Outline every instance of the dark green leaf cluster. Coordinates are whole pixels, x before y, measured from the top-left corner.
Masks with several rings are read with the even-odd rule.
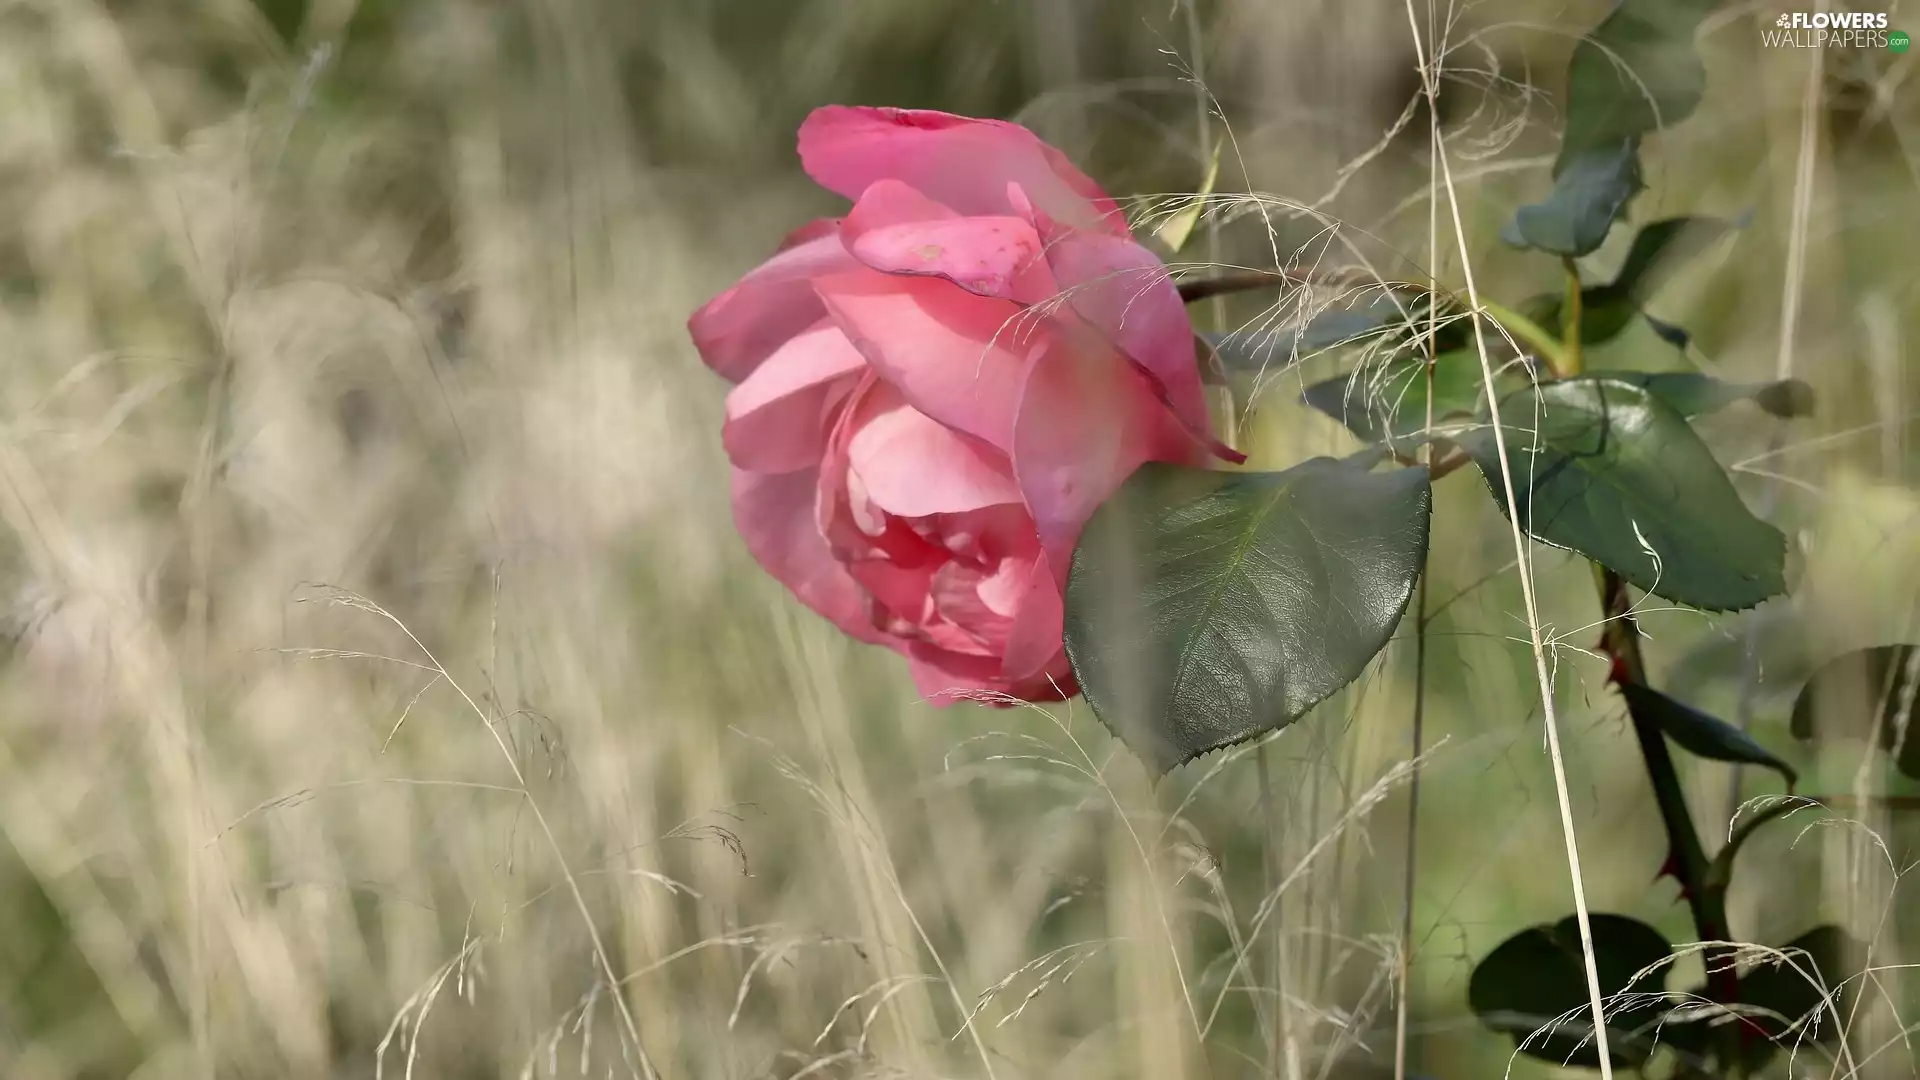
[[[1684,120],[1700,104],[1707,76],[1693,43],[1697,28],[1718,0],[1619,0],[1606,18],[1577,44],[1569,63],[1562,144],[1554,167],[1555,188],[1543,202],[1521,207],[1502,234],[1510,243],[1564,256],[1582,256],[1596,250],[1642,185],[1639,155],[1642,138]]]
[[[1865,969],[1865,948],[1834,925],[1820,926],[1775,949],[1749,949],[1750,959],[1707,984],[1676,993],[1667,986],[1676,951],[1657,929],[1624,915],[1596,913],[1589,918],[1598,987],[1606,1018],[1609,1061],[1615,1069],[1641,1069],[1663,1049],[1672,1057],[1676,1077],[1723,1077],[1734,1063],[1747,1075],[1782,1052],[1837,1041],[1851,995]],[[1564,1065],[1598,1069],[1601,1060],[1594,1035],[1581,933],[1575,916],[1554,924],[1533,926],[1505,940],[1478,962],[1469,980],[1468,1005],[1486,1027],[1511,1036],[1521,1054]]]
[[[1501,234],[1513,246],[1558,256],[1564,286],[1509,309],[1485,301],[1474,312],[1444,290],[1402,287],[1320,312],[1298,328],[1204,337],[1218,371],[1230,376],[1280,368],[1317,352],[1355,358],[1345,373],[1305,387],[1304,402],[1343,424],[1366,448],[1348,460],[1318,458],[1277,473],[1214,472],[1157,464],[1141,468],[1092,519],[1077,548],[1067,589],[1066,648],[1093,711],[1158,775],[1199,756],[1286,727],[1360,675],[1392,636],[1425,567],[1434,481],[1471,463],[1496,506],[1533,541],[1579,553],[1597,568],[1608,653],[1671,846],[1663,871],[1678,879],[1706,953],[1707,984],[1679,994],[1666,985],[1676,950],[1656,929],[1621,915],[1595,914],[1588,923],[1612,1066],[1638,1070],[1664,1052],[1674,1078],[1749,1075],[1785,1047],[1836,1038],[1836,1015],[1864,969],[1863,948],[1835,927],[1822,926],[1775,950],[1735,950],[1724,912],[1736,857],[1759,828],[1809,801],[1785,799],[1747,818],[1710,857],[1694,828],[1671,756],[1674,747],[1703,760],[1773,770],[1792,792],[1798,770],[1747,731],[1647,684],[1629,586],[1699,610],[1746,610],[1786,591],[1786,537],[1748,508],[1692,421],[1745,401],[1782,420],[1810,414],[1812,390],[1798,380],[1739,384],[1688,371],[1591,368],[1584,348],[1612,342],[1638,320],[1684,352],[1689,334],[1645,311],[1678,262],[1735,233],[1742,223],[1695,216],[1668,217],[1637,229],[1618,272],[1602,285],[1583,281],[1575,260],[1600,248],[1642,187],[1642,144],[1698,106],[1706,80],[1693,40],[1712,0],[1620,0],[1571,55],[1562,142],[1547,197],[1516,212]],[[1533,1057],[1579,1066],[1601,1066],[1580,924],[1573,917],[1511,936],[1474,967],[1467,998],[1479,1019]],[[1817,672],[1793,709],[1793,733],[1855,736],[1882,746],[1906,775],[1920,777],[1920,736],[1908,732],[1920,686],[1920,644],[1849,653]],[[1491,319],[1501,334],[1474,333],[1470,319]]]

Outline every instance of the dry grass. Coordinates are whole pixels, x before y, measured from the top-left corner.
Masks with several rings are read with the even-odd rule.
[[[1404,4],[891,2],[577,3],[0,0],[0,576],[9,628],[0,699],[0,1074],[10,1078],[485,1076],[1373,1077],[1391,1075],[1413,628],[1361,682],[1270,743],[1268,820],[1249,751],[1196,765],[1156,792],[1078,703],[1049,710],[921,705],[890,658],[842,641],[763,578],[733,539],[717,434],[719,389],[684,340],[684,317],[801,219],[833,206],[794,175],[790,131],[810,106],[843,99],[1024,115],[1123,193],[1189,188],[1205,162],[1187,72],[1205,75],[1236,141],[1224,197],[1205,259],[1258,267],[1293,252],[1409,277],[1428,259],[1428,159]],[[1782,437],[1744,413],[1715,420],[1710,437],[1799,540],[1798,596],[1741,619],[1649,613],[1653,659],[1690,701],[1753,715],[1762,738],[1784,740],[1783,706],[1811,659],[1920,631],[1910,343],[1920,332],[1920,262],[1910,249],[1920,138],[1912,56],[1818,81],[1807,136],[1804,56],[1760,51],[1747,14],[1729,14],[1705,39],[1716,89],[1701,117],[1668,138],[1640,213],[1758,211],[1746,236],[1677,281],[1658,309],[1696,330],[1703,364],[1751,378],[1788,366],[1824,392],[1818,425]],[[1411,1029],[1415,1071],[1443,1078],[1497,1075],[1511,1051],[1464,1016],[1468,964],[1513,930],[1571,906],[1506,526],[1464,476],[1439,492]],[[1658,828],[1592,644],[1585,568],[1543,551],[1534,563],[1591,903],[1688,935],[1656,866]],[[1734,898],[1736,932],[1774,942],[1831,917],[1874,935],[1883,992],[1868,996],[1844,1076],[1913,1076],[1898,966],[1920,929],[1896,890],[1912,826],[1862,812],[1863,827],[1778,836]],[[1441,110],[1480,291],[1516,299],[1537,290],[1541,267],[1492,243],[1500,210],[1538,187],[1550,120],[1524,73],[1565,53],[1566,38],[1506,21],[1591,17],[1485,4],[1462,15]],[[1291,404],[1303,370],[1276,371],[1245,445],[1267,465],[1349,445],[1335,426]],[[1690,777],[1708,828],[1735,806],[1724,769]],[[1807,788],[1852,791],[1859,752],[1828,748]],[[1224,312],[1255,329],[1327,296]],[[292,40],[266,16],[305,9]],[[1448,231],[1439,276],[1461,280]]]

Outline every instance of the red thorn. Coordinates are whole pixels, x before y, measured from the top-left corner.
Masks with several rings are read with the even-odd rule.
[[[1608,680],[1615,685],[1625,685],[1633,681],[1623,658],[1617,654],[1611,654]]]
[[[1656,881],[1662,877],[1672,877],[1680,887],[1680,896],[1683,900],[1691,898],[1691,892],[1680,872],[1680,865],[1677,855],[1670,852],[1661,865],[1655,876]]]

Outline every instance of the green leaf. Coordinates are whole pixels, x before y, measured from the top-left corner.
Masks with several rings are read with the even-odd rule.
[[[1655,221],[1639,229],[1615,279],[1605,284],[1586,287],[1581,292],[1581,337],[1584,344],[1599,344],[1619,335],[1637,317],[1645,318],[1657,333],[1684,350],[1687,341],[1685,333],[1644,314],[1642,307],[1683,259],[1699,253],[1742,223],[1713,218],[1682,216]],[[1535,296],[1524,308],[1544,329],[1560,336],[1564,296],[1558,292]]]
[[[1502,239],[1511,245],[1567,256],[1583,256],[1597,249],[1620,214],[1642,185],[1635,138],[1588,150],[1563,161],[1564,167],[1557,171],[1554,188],[1543,202],[1521,206],[1501,232]]]
[[[1579,552],[1613,570],[1636,587],[1684,604],[1715,611],[1748,608],[1784,590],[1784,537],[1777,529],[1751,515],[1710,451],[1678,412],[1639,386],[1613,378],[1583,377],[1541,385],[1503,396],[1500,409],[1519,513],[1507,506],[1492,423],[1451,437],[1474,458],[1496,502],[1538,541]]]
[[[1360,365],[1353,372],[1310,385],[1303,392],[1304,403],[1337,420],[1365,442],[1384,442],[1402,453],[1418,445],[1426,436],[1428,387],[1424,359],[1403,352],[1388,359]],[[1435,357],[1433,384],[1433,418],[1437,428],[1444,421],[1472,418],[1484,404],[1483,380],[1477,350],[1461,349]],[[1495,373],[1501,389],[1517,389],[1530,385],[1528,377],[1516,369]]]
[[[1358,307],[1331,307],[1318,312],[1299,330],[1290,337],[1292,346],[1301,356],[1399,331],[1402,314],[1389,299]]]
[[[1686,329],[1642,312],[1641,315],[1656,335],[1684,353],[1689,346],[1692,337]]]
[[[1706,72],[1693,44],[1702,19],[1716,6],[1718,0],[1619,0],[1608,16],[1576,46],[1569,63],[1564,132],[1554,175],[1568,171],[1576,160],[1595,151],[1611,152],[1621,144],[1683,120],[1695,110],[1705,90]]]
[[[1788,1038],[1787,1027],[1804,1022],[1803,1036],[1813,1041],[1832,1043],[1839,1036],[1845,1015],[1844,1001],[1856,977],[1864,970],[1864,948],[1837,926],[1824,925],[1807,932],[1781,948],[1790,957],[1777,963],[1762,961],[1740,979],[1740,1003],[1777,1013],[1784,1021],[1753,1017],[1748,1022],[1759,1025],[1768,1039]]]
[[[1606,285],[1589,287],[1582,291],[1581,337],[1583,344],[1594,345],[1609,341],[1625,330],[1635,318],[1641,316],[1638,304],[1624,293]],[[1564,337],[1562,318],[1564,295],[1556,293],[1536,295],[1524,304],[1523,311],[1545,330],[1557,338]]]
[[[1686,417],[1709,414],[1741,400],[1750,400],[1772,415],[1789,419],[1811,415],[1814,405],[1814,393],[1810,385],[1798,379],[1765,382],[1735,383],[1692,372],[1669,372],[1591,371],[1590,376],[1615,379],[1642,387]]]
[[[1215,472],[1157,463],[1143,466],[1094,514],[1075,552],[1066,592],[1065,645],[1076,677],[1096,715],[1158,775],[1199,756],[1285,726],[1357,677],[1391,637],[1425,561],[1431,499],[1427,470],[1410,467],[1370,473],[1364,463],[1315,458],[1278,473]]]
[[[1898,644],[1855,651],[1837,657],[1816,670],[1796,699],[1790,727],[1797,739],[1812,739],[1817,732],[1872,740],[1893,756],[1898,770],[1909,777],[1920,778],[1920,726],[1911,722],[1920,692],[1920,645]]]
[[[1548,1061],[1597,1069],[1601,1061],[1593,1039],[1589,992],[1577,918],[1570,916],[1554,925],[1536,925],[1504,941],[1475,966],[1468,987],[1469,1006],[1486,1028],[1514,1036],[1521,1052]],[[1652,1055],[1651,1035],[1636,1035],[1631,1027],[1616,1026],[1620,1015],[1660,1007],[1658,1000],[1640,1002],[1612,1000],[1622,993],[1661,994],[1667,973],[1664,968],[1635,983],[1635,974],[1670,957],[1671,947],[1659,931],[1639,921],[1619,915],[1593,914],[1590,919],[1599,987],[1608,1017],[1609,1057],[1616,1068],[1635,1068]]]
[[[1569,62],[1563,141],[1553,170],[1556,186],[1545,202],[1522,208],[1501,234],[1511,244],[1577,257],[1595,250],[1640,184],[1637,152],[1642,137],[1685,118],[1696,108],[1705,88],[1705,70],[1692,44],[1700,23],[1716,0],[1619,0],[1607,18],[1577,45]]]
[[[1837,926],[1823,925],[1780,947],[1785,958],[1767,957],[1753,963],[1739,980],[1737,1009],[1722,1009],[1707,986],[1697,987],[1688,997],[1692,1003],[1671,1012],[1663,1028],[1663,1040],[1697,1060],[1723,1052],[1711,1031],[1728,1024],[1738,1029],[1738,1056],[1741,1069],[1749,1075],[1765,1065],[1779,1050],[1804,1043],[1832,1044],[1838,1040],[1860,975],[1865,969],[1865,948]]]
[[[1651,296],[1682,261],[1700,253],[1741,224],[1716,218],[1693,216],[1681,216],[1651,222],[1637,232],[1622,265],[1610,285],[1636,301],[1643,301]]]
[[[1391,297],[1380,296],[1354,306],[1331,306],[1321,310],[1297,328],[1251,327],[1227,333],[1203,332],[1199,334],[1219,358],[1224,371],[1256,373],[1280,369],[1299,359],[1345,346],[1400,336],[1409,329],[1409,318],[1421,319],[1425,307],[1409,307],[1404,313]]]
[[[1633,715],[1652,722],[1678,745],[1697,756],[1724,762],[1761,765],[1779,772],[1786,780],[1790,789],[1797,781],[1796,771],[1742,730],[1718,718],[1687,705],[1655,689],[1634,683],[1620,682],[1619,688]]]

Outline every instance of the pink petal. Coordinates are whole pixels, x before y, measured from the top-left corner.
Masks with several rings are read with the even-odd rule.
[[[1087,232],[1065,232],[1048,238],[1047,257],[1052,273],[1073,311],[1157,380],[1175,414],[1195,433],[1205,435],[1211,428],[1194,342],[1194,333],[1181,297],[1157,256],[1130,240]]]
[[[1009,693],[1019,699],[1034,702],[1046,702],[1066,700],[1078,694],[1079,686],[1069,663],[1063,652],[1046,669],[1031,676],[1014,681],[1009,688]]]
[[[841,221],[840,229],[844,242],[875,229],[882,229],[904,224],[925,224],[966,220],[964,215],[922,193],[904,182],[889,177],[876,180],[857,196],[853,209]]]
[[[782,250],[740,279],[736,284],[700,308],[689,318],[688,329],[705,364],[730,381],[740,382],[781,345],[819,320],[824,312],[811,287],[811,279],[819,275],[845,271],[859,265],[840,242],[836,228]]]
[[[1046,702],[1064,700],[1079,692],[1070,668],[1063,658],[1057,665],[1028,678],[1009,680],[998,674],[996,660],[966,656],[917,643],[908,650],[910,669],[918,691],[931,703],[942,706],[969,700],[981,700],[982,695],[999,695],[1032,702]],[[990,703],[1005,706],[1004,700]]]
[[[756,561],[807,605],[853,637],[869,643],[885,643],[885,639],[873,626],[864,592],[832,556],[815,523],[815,502],[819,479],[816,471],[808,470],[770,475],[734,470],[732,481],[732,500],[737,527]]]
[[[1032,221],[1049,249],[1049,263],[1064,291],[1069,314],[1056,314],[1062,324],[1076,323],[1100,337],[1143,375],[1154,395],[1179,418],[1190,434],[1216,457],[1237,464],[1246,461],[1245,455],[1225,445],[1213,435],[1189,324],[1177,290],[1160,272],[1161,265],[1151,253],[1126,239],[1117,240],[1067,228],[1047,216],[1017,184],[1009,184],[1008,196],[1018,213]]]
[[[929,591],[936,614],[963,630],[978,644],[974,651],[990,652],[997,656],[1011,626],[1010,611],[996,611],[988,597],[1002,591],[996,584],[1001,574],[984,575],[978,570],[957,562],[948,562],[934,574],[929,583]],[[1025,568],[1008,564],[1006,576],[1024,577]]]
[[[1006,197],[1006,183],[1016,180],[1047,213],[1072,226],[1129,235],[1119,207],[1058,151],[1021,126],[1001,121],[972,119],[939,112],[865,107],[829,106],[815,110],[800,127],[798,143],[804,169],[817,183],[851,200],[859,197],[871,184],[883,179],[896,179],[964,215],[1003,215],[1013,210]]]
[[[825,318],[786,342],[728,394],[722,440],[733,463],[740,468],[773,474],[817,465],[824,451],[829,428],[829,411],[851,388],[852,377],[865,370],[865,360],[831,321]]]
[[[868,498],[889,513],[910,519],[945,513],[960,513],[1008,503],[1018,504],[1022,494],[1011,473],[1010,463],[999,453],[946,428],[896,398],[897,403],[858,424],[848,446],[849,466],[862,483]]]
[[[914,642],[907,651],[912,677],[921,696],[934,704],[945,705],[968,699],[974,695],[1007,694],[1012,687],[1000,675],[1000,663],[997,657],[956,652],[925,642]]]
[[[1030,302],[1042,301],[1056,292],[1042,254],[1041,240],[1028,220],[1014,216],[960,216],[897,180],[883,179],[868,188],[842,225],[841,236],[848,250],[863,264],[885,273],[941,277],[977,295]]]
[[[1009,563],[1019,570],[1020,592],[1003,648],[1004,676],[1015,681],[1029,679],[1050,668],[1057,668],[1064,659],[1064,601],[1062,585],[1054,576],[1048,559],[1042,554],[1025,563]]]
[[[994,568],[993,573],[978,580],[976,591],[981,604],[995,615],[1010,619],[1018,612],[1027,593],[1034,587],[1033,570],[1037,560],[1033,559],[1004,560]]]
[[[871,595],[877,606],[874,622],[885,633],[901,638],[920,637],[920,627],[929,614],[929,589],[937,564],[909,565],[878,559],[862,559],[849,564],[848,569],[854,580]]]
[[[851,466],[850,451],[853,437],[868,421],[900,403],[898,392],[869,372],[863,374],[842,409],[828,440],[819,475],[823,477],[816,509],[816,525],[835,557],[850,564],[881,562],[919,569],[923,577],[951,557],[944,547],[918,532],[907,519],[890,513],[872,498],[862,477]],[[897,596],[887,603],[905,614],[917,616],[920,602],[916,599],[903,608]],[[856,567],[854,578],[862,580]]]
[[[1155,395],[1144,374],[1117,355],[1061,338],[1033,367],[1016,419],[1013,454],[1014,470],[1055,576],[1064,582],[1074,542],[1093,512],[1139,465],[1147,461],[1195,461],[1202,450]]]
[[[1014,416],[1031,359],[1045,343],[1042,318],[1026,315],[1016,303],[977,296],[938,279],[885,274],[864,270],[820,278],[814,287],[829,313],[877,374],[897,388],[911,406],[942,424],[970,434],[1004,451],[1012,446]]]

